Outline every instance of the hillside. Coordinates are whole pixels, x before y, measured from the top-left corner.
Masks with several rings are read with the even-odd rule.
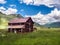
[[[34,21],[34,26],[38,26],[37,27],[41,26],[41,25],[35,22]]]
[[[13,18],[19,17],[19,18],[23,17],[19,14],[14,14],[8,15],[2,14],[0,11],[0,18],[7,18],[5,19],[9,20]]]
[[[20,18],[22,18],[22,16],[18,14],[14,14],[8,15],[2,14],[0,11],[0,29],[4,29],[7,28],[7,25],[9,21],[10,20],[17,17]]]

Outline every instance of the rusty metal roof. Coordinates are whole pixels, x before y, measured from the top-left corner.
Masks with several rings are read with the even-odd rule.
[[[20,25],[14,26],[16,25],[12,26],[8,26],[8,28],[25,28],[25,25]]]
[[[9,23],[23,23],[27,21],[30,17],[26,17],[28,18],[15,18],[9,21]]]

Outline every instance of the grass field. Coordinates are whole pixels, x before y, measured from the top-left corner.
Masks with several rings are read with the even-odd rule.
[[[0,30],[0,45],[60,45],[60,28],[50,28],[52,29],[44,28],[40,29],[42,28],[38,28],[37,31],[32,32],[28,33],[25,33],[21,34],[23,33],[16,34],[12,33],[8,33],[5,31]]]

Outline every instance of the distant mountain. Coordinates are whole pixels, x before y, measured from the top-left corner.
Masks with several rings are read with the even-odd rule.
[[[34,26],[43,28],[44,26],[39,24],[35,22],[34,21]]]
[[[37,27],[41,26],[41,25],[35,22],[34,21],[34,26],[38,26]]]
[[[60,22],[52,22],[54,23],[46,24],[43,26],[55,28],[60,28]]]
[[[23,17],[19,14],[14,14],[8,15],[2,14],[0,11],[0,18],[7,18],[5,19],[9,20],[13,18],[18,18],[16,17],[21,18]]]

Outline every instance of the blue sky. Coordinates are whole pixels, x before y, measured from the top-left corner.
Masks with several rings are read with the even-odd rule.
[[[48,7],[44,5],[42,5],[42,4],[38,6],[34,5],[27,5],[24,3],[20,3],[20,1],[18,0],[5,0],[8,1],[4,4],[0,4],[0,8],[2,6],[6,8],[6,9],[10,8],[14,8],[18,10],[17,13],[23,15],[23,16],[26,15],[34,15],[38,13],[39,12],[41,12],[41,14],[47,14],[51,12],[53,10],[54,10],[55,7]],[[11,7],[11,5],[12,5],[12,6]]]
[[[21,14],[23,16],[28,17],[32,17],[33,20],[40,24],[45,24],[49,22],[60,21],[60,0],[55,1],[57,0],[0,0],[0,12],[1,12],[7,15],[12,14]],[[54,18],[57,17],[59,19]]]

